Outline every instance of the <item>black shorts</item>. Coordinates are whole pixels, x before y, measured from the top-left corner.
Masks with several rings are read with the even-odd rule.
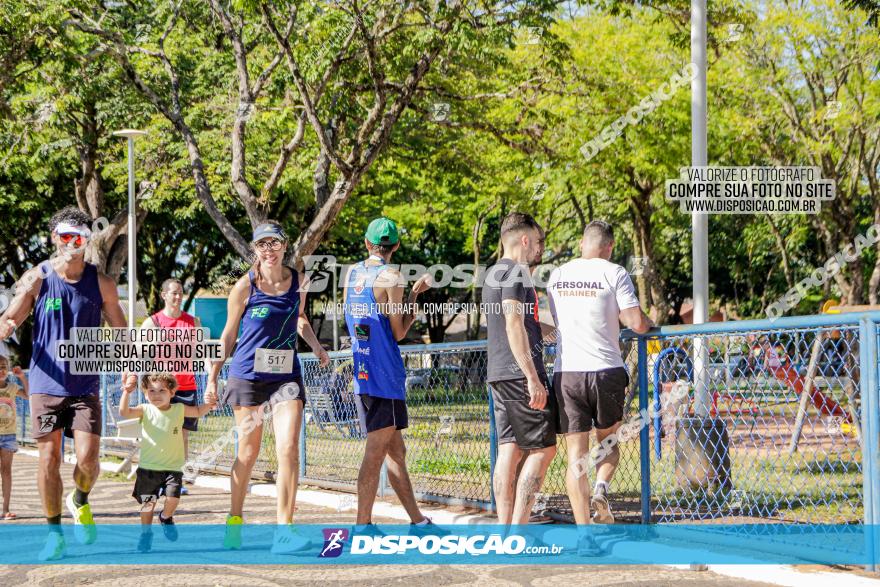
[[[140,468],[136,469],[136,481],[132,495],[140,504],[151,502],[156,502],[161,495],[168,497],[180,497],[181,493],[182,479],[183,473],[179,471],[156,471]]]
[[[32,425],[32,437],[38,439],[49,434],[55,430],[62,429],[65,436],[73,438],[73,430],[79,430],[100,436],[102,431],[102,410],[100,397],[97,393],[74,397],[56,396],[32,392],[29,397]]]
[[[629,379],[626,369],[623,366],[604,370],[591,372],[560,372],[554,374],[554,390],[560,409],[561,432],[565,434],[569,433],[588,432],[594,427],[600,430],[610,428],[623,420],[624,402]]]
[[[198,406],[197,390],[177,390],[171,400],[171,404],[178,403],[183,404],[186,406]],[[192,417],[185,417],[182,429],[194,432],[198,430],[198,418]]]
[[[547,395],[547,402],[544,409],[539,410],[529,407],[529,394],[526,378],[521,378],[490,383],[493,402],[496,433],[499,445],[514,441],[521,450],[540,449],[555,446],[558,432],[558,412],[556,400],[546,381]]]
[[[225,387],[223,403],[233,407],[255,407],[260,406],[267,402],[271,405],[283,401],[298,399],[305,403],[306,399],[303,379],[300,375],[293,380],[260,382],[242,379],[230,375]]]
[[[385,428],[393,426],[398,430],[402,430],[408,427],[408,416],[405,400],[384,398],[361,394],[355,394],[355,402],[359,417],[362,431],[366,434]]]

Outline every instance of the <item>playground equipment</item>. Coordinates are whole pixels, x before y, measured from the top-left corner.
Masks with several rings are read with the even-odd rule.
[[[789,454],[796,453],[807,415],[807,402],[811,402],[821,415],[839,422],[841,432],[859,437],[860,433],[859,419],[855,406],[855,387],[858,382],[848,378],[843,387],[848,400],[846,409],[817,386],[820,361],[826,341],[840,337],[840,331],[818,332],[813,343],[806,372],[803,376],[784,352],[779,350],[767,339],[755,341],[750,348],[750,360],[760,357],[761,365],[751,366],[747,359],[744,369],[737,365],[734,371],[743,371],[760,370],[767,373],[796,393],[799,398],[799,405],[788,449]],[[693,367],[686,351],[678,347],[670,347],[659,353],[654,365],[654,390],[655,428],[661,430],[660,394],[669,390],[671,382],[663,380],[664,363],[681,358],[689,381],[693,380]],[[740,393],[720,392],[716,390],[713,394],[710,415],[713,419],[722,413],[718,404],[730,404],[724,414],[758,413],[759,409],[752,398]],[[823,305],[822,312],[828,314],[880,310],[880,306],[842,306],[832,299]],[[661,457],[661,445],[658,437],[655,448],[657,458]],[[729,365],[723,365],[726,371]]]
[[[855,407],[855,382],[850,378],[844,388],[847,396],[848,410],[842,407],[830,397],[815,389],[815,383],[819,359],[824,344],[828,337],[840,336],[839,330],[828,333],[819,333],[816,337],[805,377],[801,377],[791,369],[777,368],[774,372],[778,379],[790,385],[800,396],[799,405],[796,420],[789,447],[789,454],[796,453],[806,416],[807,400],[810,399],[818,410],[827,417],[842,418],[841,431],[855,435],[860,439],[859,417]],[[834,300],[827,300],[822,307],[822,314],[835,314],[879,310],[880,306],[859,305],[855,306],[841,305]]]

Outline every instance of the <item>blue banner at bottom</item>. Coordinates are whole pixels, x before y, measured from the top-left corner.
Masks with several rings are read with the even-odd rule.
[[[515,564],[797,564],[864,565],[876,560],[874,551],[880,543],[879,527],[859,525],[612,525],[608,526],[538,525],[504,527],[497,525],[431,525],[423,528],[406,525],[384,525],[361,527],[337,525],[243,525],[239,526],[180,524],[172,530],[155,524],[146,533],[140,525],[101,524],[94,535],[82,532],[82,527],[62,526],[60,537],[45,525],[12,525],[0,527],[0,565],[71,564],[107,565],[112,564],[210,565],[215,564]]]

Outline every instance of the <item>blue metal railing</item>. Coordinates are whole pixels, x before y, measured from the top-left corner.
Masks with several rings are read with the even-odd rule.
[[[764,514],[794,504],[802,507],[791,521],[816,521],[825,516],[844,518],[847,512],[855,519],[862,507],[860,522],[870,526],[880,523],[880,410],[878,374],[878,351],[880,331],[880,312],[787,317],[774,320],[758,320],[658,327],[641,336],[625,330],[620,338],[624,341],[636,340],[640,410],[647,408],[650,395],[648,375],[652,360],[657,374],[659,356],[676,346],[691,347],[697,338],[703,343],[714,342],[727,349],[744,341],[751,354],[756,348],[769,365],[760,374],[736,374],[747,381],[745,393],[753,394],[749,407],[732,416],[734,409],[724,410],[715,403],[718,395],[736,398],[738,391],[731,392],[729,380],[723,382],[704,364],[702,373],[689,373],[682,367],[678,379],[700,381],[694,393],[702,390],[713,393],[711,419],[723,420],[728,426],[738,418],[752,418],[760,425],[787,433],[794,414],[794,400],[799,400],[801,412],[811,398],[816,406],[806,408],[813,430],[803,455],[786,457],[779,444],[759,443],[746,446],[747,435],[737,435],[738,445],[722,447],[735,453],[733,474],[741,473],[736,490],[769,493],[786,490],[789,482],[791,493],[778,498],[772,508],[765,507]],[[652,431],[646,426],[640,431],[641,497],[642,521],[670,521],[688,505],[692,513],[700,507],[686,498],[698,496],[704,505],[724,507],[729,501],[696,490],[670,488],[668,467],[681,465],[673,459],[661,462],[660,443],[661,434],[658,414]],[[861,434],[858,442],[843,435],[822,436],[815,430],[829,419],[827,406],[834,400],[831,396],[848,386],[855,390],[857,381],[858,401],[846,403],[850,415],[842,421]],[[843,343],[831,347],[842,367],[806,374],[805,349],[835,337]],[[774,470],[777,487],[746,487],[752,480],[742,471],[769,454],[777,465]],[[873,542],[873,532],[866,532],[870,544],[866,545],[871,556],[870,571],[880,562],[880,545]],[[827,485],[849,485],[848,490],[860,489],[860,496],[827,489]],[[660,393],[655,376],[653,395],[658,404]],[[825,379],[826,388],[817,391],[815,381]],[[812,397],[807,397],[807,380],[812,380]],[[722,448],[703,446],[706,451],[720,452]],[[657,470],[661,478],[652,479],[652,470]],[[680,435],[676,437],[676,449],[681,448]],[[656,443],[653,461],[650,441]],[[847,472],[856,479],[844,482]],[[760,466],[770,467],[768,457]],[[774,385],[773,394],[767,393],[767,387]],[[803,480],[804,472],[816,472]],[[726,376],[730,365],[722,364]],[[760,398],[772,397],[778,404]],[[662,514],[655,511],[666,506]]]
[[[624,417],[653,412],[630,445],[623,441],[613,496],[621,500],[632,492],[632,501],[614,505],[625,516],[629,502],[632,520],[644,523],[731,517],[750,520],[880,524],[880,402],[878,398],[878,335],[880,311],[662,327],[640,336],[625,330],[620,337],[629,347],[624,360],[636,375],[638,402]],[[457,343],[410,345],[401,348],[407,367],[412,426],[406,431],[413,481],[421,498],[446,503],[464,503],[494,510],[492,487],[496,440],[485,370],[486,340]],[[310,484],[353,489],[363,441],[344,426],[331,427],[337,415],[312,413],[308,406],[300,437],[300,475]],[[708,393],[709,416],[697,416],[692,395],[685,406],[669,406],[658,385],[660,355],[668,350],[668,356],[688,357],[672,368],[672,379],[694,383],[691,393]],[[331,352],[337,379],[324,378],[313,354],[300,354],[308,391],[345,378],[351,351]],[[193,452],[232,427],[231,412],[226,408],[207,417],[200,432],[190,437]],[[810,347],[834,341],[823,353],[835,361],[833,369],[821,364],[821,375],[805,373]],[[762,368],[741,370],[719,360],[720,352],[741,352],[742,361],[760,349]],[[544,493],[564,494],[564,466],[550,466]],[[111,410],[118,395],[118,379],[107,377],[101,379],[106,411]],[[268,429],[263,456],[256,469],[274,472],[274,448]],[[845,418],[824,413],[825,398],[850,410]],[[234,448],[228,445],[218,461],[217,469],[226,471],[234,458]],[[454,415],[451,431],[439,434],[440,416]],[[704,345],[709,363],[694,360],[696,341]],[[693,425],[700,417],[718,425],[718,430]],[[345,390],[335,390],[332,401],[350,402]],[[705,459],[704,470],[695,472],[691,458]],[[794,426],[797,418],[806,422],[803,433]],[[798,452],[788,454],[789,436]],[[115,433],[105,417],[105,434]],[[720,464],[721,456],[730,460],[726,468]],[[564,445],[560,443],[559,459],[564,459]],[[860,438],[853,437],[855,427],[860,427]]]

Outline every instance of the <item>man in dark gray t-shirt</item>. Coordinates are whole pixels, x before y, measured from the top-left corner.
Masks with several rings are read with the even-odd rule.
[[[526,378],[516,361],[506,331],[506,320],[502,307],[502,300],[511,300],[519,302],[522,306],[523,322],[526,332],[533,365],[540,379],[547,379],[543,358],[543,342],[541,328],[538,318],[538,300],[528,267],[507,258],[503,258],[489,269],[483,289],[482,301],[487,312],[488,354],[488,383]]]
[[[482,299],[487,317],[488,357],[488,376],[494,407],[494,417],[498,442],[498,452],[493,481],[499,524],[527,524],[536,494],[542,485],[545,473],[556,453],[556,435],[558,431],[558,414],[554,395],[550,394],[543,361],[542,327],[538,319],[537,295],[531,280],[529,267],[539,264],[544,248],[544,232],[531,216],[513,212],[502,221],[501,234],[504,254],[497,264],[488,270],[482,290]]]

